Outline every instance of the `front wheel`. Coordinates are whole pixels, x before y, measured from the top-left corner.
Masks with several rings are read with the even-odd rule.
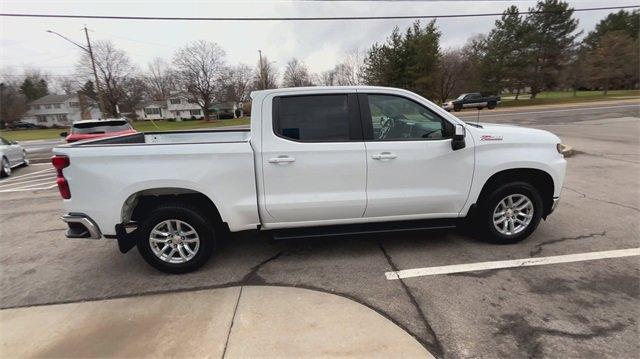
[[[489,102],[487,107],[489,108],[487,109],[495,109],[497,104],[495,103],[497,102]]]
[[[203,266],[210,258],[215,248],[215,240],[214,227],[198,209],[187,205],[177,204],[165,204],[151,212],[142,224],[140,233],[137,237],[137,247],[139,252],[148,264],[161,271],[174,274],[191,272]]]
[[[480,239],[491,243],[504,244],[517,243],[527,238],[535,230],[541,219],[543,205],[541,197],[537,190],[529,184],[524,182],[513,182],[501,186],[492,191],[479,205],[477,223],[480,228]]]

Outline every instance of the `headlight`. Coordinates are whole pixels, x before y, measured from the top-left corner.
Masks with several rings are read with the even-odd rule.
[[[563,154],[563,152],[565,149],[565,145],[561,144],[563,143],[558,143],[556,146],[556,148],[558,152],[558,153]]]

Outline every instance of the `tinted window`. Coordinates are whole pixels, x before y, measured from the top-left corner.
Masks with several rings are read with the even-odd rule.
[[[96,134],[114,132],[122,131],[131,129],[130,125],[125,121],[101,121],[99,122],[77,123],[72,126],[72,133],[77,134]]]
[[[277,119],[274,119],[274,129],[277,135],[294,140],[305,141],[349,141],[349,111],[347,95],[315,95],[309,96],[280,97],[275,103],[277,107]]]
[[[433,140],[449,138],[453,129],[453,125],[443,119],[427,108],[413,101],[402,97],[386,95],[368,95],[369,106],[373,128],[373,140],[413,140],[420,139]]]

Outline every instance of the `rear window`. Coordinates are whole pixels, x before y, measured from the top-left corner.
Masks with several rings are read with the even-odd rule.
[[[72,125],[72,133],[77,134],[97,134],[113,132],[123,131],[131,129],[131,126],[125,121],[101,121],[99,122],[77,123]]]
[[[321,95],[280,97],[275,103],[278,115],[274,119],[274,130],[278,136],[298,141],[321,142],[349,141],[349,108],[347,94],[341,95]]]

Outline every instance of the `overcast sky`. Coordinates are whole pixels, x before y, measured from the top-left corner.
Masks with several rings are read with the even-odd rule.
[[[25,68],[40,68],[56,76],[72,74],[79,55],[79,49],[59,38],[44,31],[51,29],[84,44],[84,35],[81,29],[86,24],[93,40],[109,39],[126,52],[142,70],[155,56],[171,60],[174,51],[190,41],[202,39],[216,42],[226,50],[228,64],[243,63],[253,66],[257,63],[259,48],[281,69],[291,57],[298,57],[306,63],[313,73],[331,69],[344,53],[356,48],[363,51],[377,41],[384,41],[395,25],[405,29],[412,20],[321,21],[311,22],[287,21],[252,22],[104,20],[24,18],[2,17],[0,21],[0,67],[13,67],[18,74]],[[438,15],[443,14],[501,12],[511,4],[516,4],[522,11],[534,5],[535,1],[344,1],[336,2],[314,1],[206,1],[193,2],[163,1],[14,1],[0,0],[2,13],[15,13],[152,16],[215,17],[329,16]],[[462,46],[471,35],[489,32],[496,17],[470,18],[438,19],[437,24],[442,33],[442,48]],[[597,0],[571,0],[570,4],[575,8],[608,6],[638,5],[638,0],[601,1]],[[576,12],[576,16],[585,33],[592,29],[609,11]]]

